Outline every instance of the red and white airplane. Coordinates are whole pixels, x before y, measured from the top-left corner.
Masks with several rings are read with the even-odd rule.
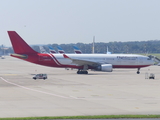
[[[88,74],[88,69],[95,70],[95,71],[112,72],[113,68],[136,68],[138,69],[137,74],[141,73],[139,72],[140,68],[149,66],[153,64],[155,62],[149,57],[140,55],[126,54],[61,54],[43,53],[39,53],[33,50],[15,31],[8,31],[9,36],[15,53],[10,55],[12,56],[29,62],[37,64],[51,67],[70,68],[78,69],[77,74]]]

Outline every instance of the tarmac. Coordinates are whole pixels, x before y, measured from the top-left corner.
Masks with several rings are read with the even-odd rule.
[[[95,115],[108,115],[131,114],[160,114],[160,66],[152,66],[140,69],[141,74],[136,74],[137,69],[114,69],[113,72],[103,72],[87,71],[90,73],[88,75],[76,74],[77,70],[66,70],[63,68],[54,68],[37,65],[8,56],[4,59],[0,59],[0,118],[9,117],[26,117],[49,116],[62,116]],[[33,75],[40,73],[45,73],[48,75],[48,79],[45,80],[41,79],[36,80],[32,79]],[[151,73],[155,73],[155,79],[145,79]]]

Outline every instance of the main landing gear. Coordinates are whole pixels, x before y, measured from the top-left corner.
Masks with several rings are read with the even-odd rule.
[[[77,74],[88,74],[88,70],[87,72],[88,68],[88,65],[84,65],[83,68],[84,69],[79,69],[77,72]]]
[[[88,71],[80,70],[79,71],[78,69],[77,74],[88,74]]]
[[[138,68],[137,74],[140,74],[140,68]]]

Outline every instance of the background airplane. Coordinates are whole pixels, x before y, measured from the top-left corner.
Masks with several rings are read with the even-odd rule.
[[[62,54],[66,52],[59,46],[58,47],[57,45],[58,53]]]
[[[78,47],[74,46],[73,45],[74,51],[76,54],[82,54],[82,52]]]
[[[153,64],[155,62],[149,57],[140,55],[126,54],[51,54],[47,53],[45,54],[39,53],[33,50],[15,31],[8,31],[8,33],[15,53],[10,55],[12,56],[29,62],[30,62],[41,65],[52,67],[69,68],[73,68],[78,69],[77,74],[88,74],[88,69],[95,70],[95,71],[112,72],[113,68],[136,68],[138,69],[137,74],[141,73],[139,72],[140,68],[149,66]]]
[[[112,53],[108,51],[108,45],[107,47],[107,54],[111,54]]]
[[[42,53],[47,53],[43,46],[39,46],[41,54]]]
[[[54,49],[53,47],[49,46],[48,45],[49,49],[49,52],[53,54],[56,54],[57,53]]]

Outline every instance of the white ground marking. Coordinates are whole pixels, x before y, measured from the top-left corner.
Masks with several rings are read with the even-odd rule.
[[[5,79],[2,77],[0,77],[0,79],[9,84],[14,85],[21,88],[32,91],[41,93],[54,96],[67,99],[76,99],[73,97],[68,97],[55,94],[42,91],[41,91],[34,89],[29,88],[21,85],[15,84],[17,83],[10,82]]]

